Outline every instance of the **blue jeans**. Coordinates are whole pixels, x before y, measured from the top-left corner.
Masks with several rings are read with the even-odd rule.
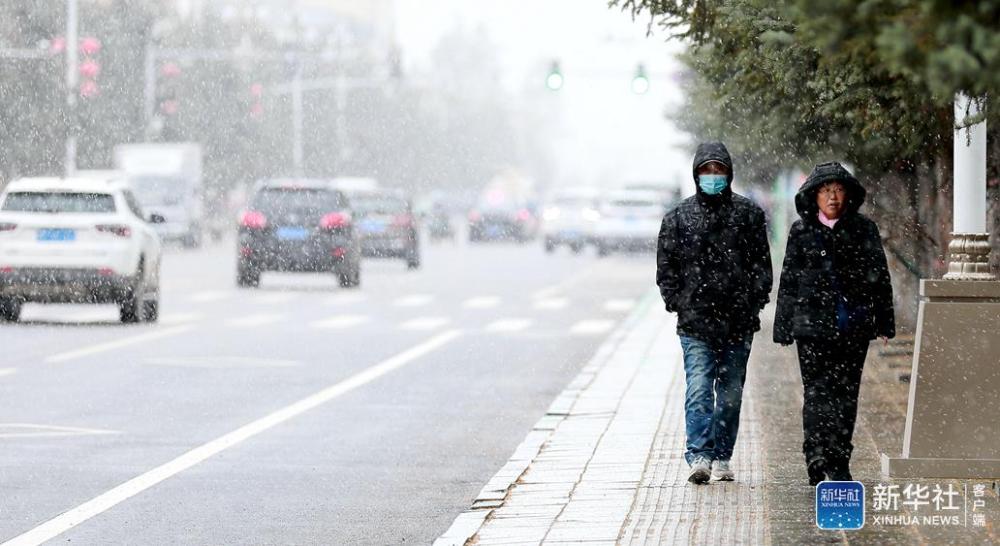
[[[685,458],[690,466],[695,457],[702,456],[712,460],[727,460],[731,459],[738,431],[743,389],[753,334],[736,343],[716,342],[712,343],[685,336],[680,337],[686,377],[686,397],[685,406],[686,428],[686,447]]]

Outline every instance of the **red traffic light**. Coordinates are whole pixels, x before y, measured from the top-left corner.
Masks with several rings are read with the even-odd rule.
[[[86,37],[81,40],[79,45],[81,53],[87,56],[93,56],[100,52],[102,45],[101,41],[93,37]]]
[[[182,71],[180,67],[177,63],[173,62],[166,62],[161,66],[160,71],[161,76],[168,78],[173,78],[177,77],[181,75]]]
[[[97,62],[91,59],[87,59],[79,65],[79,72],[82,77],[89,79],[94,79],[101,73],[101,67]]]
[[[79,93],[82,98],[91,98],[96,96],[100,94],[100,89],[98,85],[95,81],[91,80],[87,80],[80,83],[79,89]]]

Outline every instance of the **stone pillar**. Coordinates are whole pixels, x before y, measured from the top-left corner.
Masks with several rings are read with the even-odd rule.
[[[990,249],[986,229],[986,121],[968,128],[956,129],[954,137],[954,230],[949,247],[949,268],[944,280],[921,280],[918,319],[902,453],[900,457],[882,456],[882,474],[889,478],[928,478],[987,479],[1000,477],[1000,423],[995,414],[1000,404],[1000,284],[989,272]],[[956,123],[978,114],[978,104],[959,94],[955,102]]]

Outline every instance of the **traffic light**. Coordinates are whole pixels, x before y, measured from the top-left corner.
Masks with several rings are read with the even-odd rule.
[[[159,85],[159,110],[162,115],[167,116],[172,116],[178,113],[180,106],[178,98],[179,78],[182,74],[182,70],[176,62],[168,61],[163,64],[160,68],[160,73],[161,81]]]
[[[258,119],[262,117],[264,110],[262,99],[263,99],[264,88],[262,84],[254,82],[250,87],[251,104],[250,107],[250,117],[254,119]]]
[[[636,71],[631,83],[631,88],[632,92],[638,95],[642,95],[649,91],[650,86],[650,82],[645,69],[644,65],[640,63],[637,67]]]
[[[79,44],[79,52],[82,54],[83,58],[78,67],[80,78],[78,91],[81,98],[86,99],[95,97],[100,94],[100,90],[97,79],[101,71],[101,66],[95,58],[100,51],[102,46],[101,42],[97,38],[91,37],[84,37]]]
[[[564,80],[558,61],[553,61],[546,79],[546,85],[549,90],[554,91],[560,90],[563,86]]]

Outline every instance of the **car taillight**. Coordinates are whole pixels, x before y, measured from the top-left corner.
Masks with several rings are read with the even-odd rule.
[[[346,227],[350,225],[352,219],[349,213],[330,213],[323,216],[320,221],[320,227],[324,229],[333,229]]]
[[[119,237],[128,238],[131,236],[131,230],[128,226],[113,224],[115,225],[108,224],[110,225],[97,225],[95,229],[99,232],[112,234]]]
[[[265,228],[267,224],[267,220],[265,215],[258,211],[248,211],[243,214],[241,221],[242,227],[253,229],[261,229]]]
[[[523,209],[517,212],[517,219],[520,221],[526,221],[530,219],[531,217],[531,213],[527,209]]]
[[[471,222],[475,222],[479,221],[482,217],[480,213],[474,210],[469,212],[468,216],[468,220]]]
[[[16,229],[17,225],[12,223],[0,223],[0,232],[3,232],[12,231]]]
[[[345,248],[341,247],[337,247],[331,250],[331,255],[336,258],[341,258],[345,256],[347,252]]]
[[[397,227],[410,227],[413,223],[413,219],[412,215],[408,214],[404,214],[395,216],[393,220],[393,225]]]
[[[11,266],[3,266],[1,267],[0,268],[0,273],[13,273],[15,269]]]

